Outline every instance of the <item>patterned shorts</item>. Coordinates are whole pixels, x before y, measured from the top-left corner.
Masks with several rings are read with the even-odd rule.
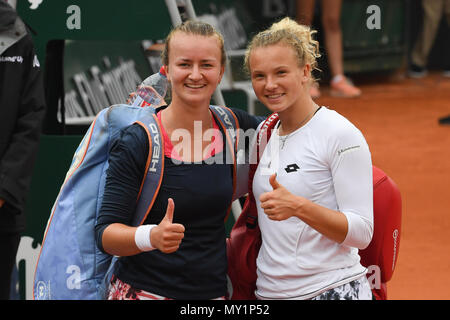
[[[128,284],[122,281],[113,274],[108,290],[108,300],[174,300],[169,298],[142,290],[134,288]],[[224,297],[220,297],[212,300],[224,300]]]
[[[142,290],[136,289],[132,287],[128,284],[124,282],[119,279],[113,274],[108,290],[108,300],[171,300],[171,299],[155,294]]]
[[[358,279],[332,289],[328,290],[317,296],[312,298],[311,300],[373,300],[374,298],[367,278],[364,276]]]

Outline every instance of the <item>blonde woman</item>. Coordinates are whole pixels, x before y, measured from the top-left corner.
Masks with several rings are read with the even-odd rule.
[[[279,114],[279,122],[270,138],[259,163],[253,182],[253,190],[258,208],[258,219],[262,237],[262,244],[257,260],[257,283],[256,296],[260,299],[373,299],[369,284],[365,276],[366,270],[360,263],[358,249],[363,249],[370,243],[373,231],[373,196],[371,155],[367,144],[361,132],[343,116],[325,106],[319,107],[311,98],[309,89],[313,80],[310,72],[315,68],[318,55],[318,43],[313,38],[314,31],[286,17],[254,37],[248,47],[245,61],[250,74],[254,90],[258,98],[268,109]]]

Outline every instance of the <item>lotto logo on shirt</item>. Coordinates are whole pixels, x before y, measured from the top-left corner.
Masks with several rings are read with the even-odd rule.
[[[299,170],[300,168],[296,163],[288,165],[286,168],[283,169],[288,173],[295,172]]]

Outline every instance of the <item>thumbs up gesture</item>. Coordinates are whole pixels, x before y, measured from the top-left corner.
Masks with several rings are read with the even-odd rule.
[[[281,221],[297,215],[299,208],[301,204],[301,197],[298,197],[289,192],[287,189],[276,180],[276,174],[272,174],[269,179],[269,182],[273,190],[262,194],[260,197],[261,207],[266,215],[272,220]]]
[[[275,173],[271,175],[269,179],[269,182],[274,190],[278,189],[282,187],[278,182],[276,179],[276,173]]]
[[[181,224],[173,223],[174,207],[175,207],[173,199],[169,198],[166,213],[164,217],[161,221],[158,226],[154,227],[151,233],[151,242],[154,247],[165,253],[171,253],[177,251],[179,247],[184,236],[185,227]]]

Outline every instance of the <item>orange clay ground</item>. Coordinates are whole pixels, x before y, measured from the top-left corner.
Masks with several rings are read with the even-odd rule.
[[[385,171],[396,183],[401,191],[403,211],[402,220],[402,230],[398,260],[394,274],[388,285],[388,299],[450,299],[450,125],[438,125],[438,118],[450,115],[450,78],[445,78],[437,71],[422,79],[411,79],[396,75],[389,78],[367,77],[356,82],[363,91],[362,97],[354,99],[341,99],[329,97],[327,87],[322,88],[322,97],[317,99],[317,103],[335,110],[348,118],[362,131],[371,149],[373,164]]]

